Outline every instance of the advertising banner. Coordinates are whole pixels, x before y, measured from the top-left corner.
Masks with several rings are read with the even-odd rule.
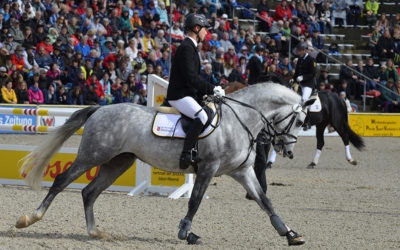
[[[20,165],[19,160],[32,151],[34,147],[29,146],[9,145],[0,145],[0,157],[2,160],[0,164],[0,184],[11,184],[24,185],[23,177],[19,174],[19,167]],[[44,174],[43,183],[46,186],[51,186],[54,180],[57,175],[66,171],[72,164],[76,157],[77,149],[75,148],[62,148],[50,161]],[[135,164],[118,178],[108,190],[121,191],[130,191],[135,185],[135,180],[136,166]],[[99,166],[96,166],[86,172],[76,180],[68,187],[73,188],[82,188],[92,181],[96,176],[99,170]]]
[[[36,116],[32,115],[25,115],[5,114],[0,114],[0,125],[24,125],[22,126],[29,125],[37,125],[37,120]],[[35,133],[33,132],[13,131],[14,130],[7,131],[9,130],[0,130],[0,133]],[[21,106],[12,106],[6,105],[8,106],[0,106],[3,108],[8,108],[12,109],[17,108],[21,108]],[[25,107],[23,108],[30,109],[36,109],[36,107]]]
[[[162,185],[163,186],[178,187],[184,184],[186,179],[185,174],[183,173],[178,173],[166,172],[153,167],[152,166],[151,175],[151,185],[158,186]]]
[[[380,114],[360,113],[350,113],[349,116],[349,124],[353,131],[359,135],[362,136],[390,137],[400,137],[400,114],[392,114],[384,113]]]

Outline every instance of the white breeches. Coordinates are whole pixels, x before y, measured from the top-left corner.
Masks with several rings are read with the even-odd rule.
[[[204,126],[208,119],[208,118],[207,114],[197,102],[192,97],[188,96],[181,99],[171,101],[168,101],[170,105],[174,107],[181,113],[188,117],[193,118],[191,119],[199,118]]]
[[[309,87],[301,86],[302,92],[302,102],[303,102],[307,101],[310,97],[312,92],[312,88]]]

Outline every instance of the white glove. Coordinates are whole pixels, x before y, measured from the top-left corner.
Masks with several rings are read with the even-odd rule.
[[[226,95],[225,94],[224,88],[223,90],[221,86],[217,86],[212,90],[214,91],[214,95],[218,97],[222,97]]]
[[[291,85],[294,83],[294,79],[290,79],[289,82],[290,86]]]
[[[302,80],[303,82],[303,76],[298,76],[296,80],[299,84]]]

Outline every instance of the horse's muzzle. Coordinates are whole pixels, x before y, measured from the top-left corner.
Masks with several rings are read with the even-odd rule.
[[[294,155],[292,151],[286,151],[288,152],[284,151],[283,155],[284,157],[288,157],[289,159],[293,159],[294,157]]]

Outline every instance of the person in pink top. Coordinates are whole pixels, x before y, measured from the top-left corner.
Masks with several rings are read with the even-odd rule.
[[[37,82],[35,82],[33,86],[30,87],[28,92],[29,94],[29,100],[30,104],[42,104],[44,103],[44,99],[42,91],[39,88],[39,83]]]

